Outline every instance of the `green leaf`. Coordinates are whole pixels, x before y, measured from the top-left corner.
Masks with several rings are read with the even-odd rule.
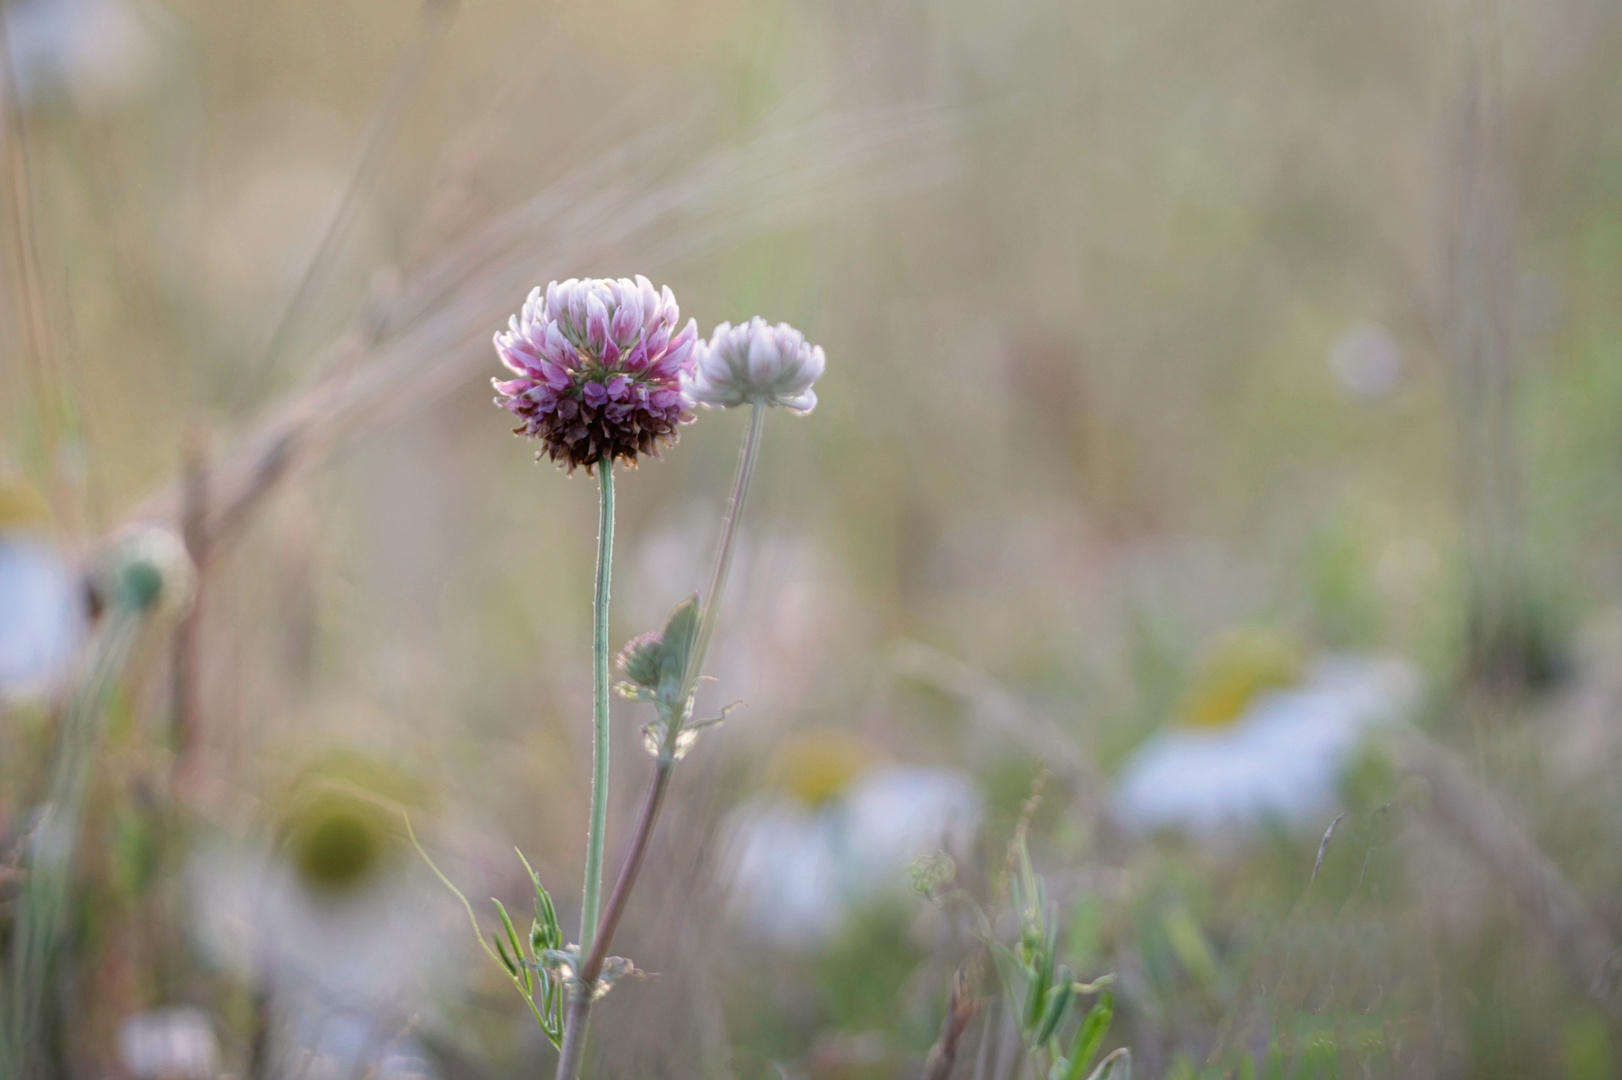
[[[668,618],[662,633],[664,649],[664,677],[668,679],[673,673],[678,683],[685,674],[686,668],[696,637],[699,618],[699,599],[696,592],[685,599],[675,607]]]
[[[1027,1033],[1033,1033],[1040,1025],[1049,989],[1047,981],[1043,976],[1043,970],[1040,966],[1031,973],[1031,977],[1027,991],[1024,1022],[1022,1026]]]
[[[1071,1066],[1067,1080],[1079,1080],[1106,1037],[1113,1015],[1114,1000],[1111,994],[1105,991],[1100,994],[1099,1000],[1087,1014],[1075,1035],[1069,1055]]]
[[[1036,1046],[1043,1046],[1052,1038],[1069,1005],[1073,993],[1071,980],[1067,978],[1061,983],[1051,988],[1047,993],[1045,1007],[1033,1041]]]
[[[618,657],[618,665],[630,682],[618,686],[620,694],[632,700],[661,702],[672,707],[686,704],[678,701],[697,633],[699,620],[699,598],[694,594],[685,599],[672,610],[662,631],[644,634],[628,642]]]
[[[1042,954],[1041,980],[1045,988],[1055,985],[1055,967],[1057,959],[1057,920],[1054,913],[1049,910],[1045,902],[1045,889],[1039,878],[1039,885],[1044,895],[1043,907],[1039,909],[1043,912],[1044,924],[1044,938]],[[1062,981],[1068,983],[1072,980],[1067,975]]]
[[[1031,958],[1032,980],[1027,1002],[1025,1027],[1030,1032],[1040,1026],[1049,990],[1054,984],[1055,962],[1055,930],[1040,915],[1029,927],[1028,939]],[[1039,878],[1036,887],[1042,889]]]
[[[513,922],[501,901],[492,898],[499,912],[513,960],[513,965],[521,974],[526,992],[532,991],[532,980],[527,968],[517,962],[522,959],[523,953]],[[498,937],[497,944],[499,949],[502,943]]]
[[[1026,980],[1020,978],[1020,974],[1024,969],[1019,957],[1012,949],[998,941],[990,940],[989,945],[1006,993],[1011,998],[1017,997],[1020,988]]]
[[[544,949],[561,947],[562,937],[554,906],[549,894],[542,884],[538,875],[520,850],[515,849],[531,880],[535,893],[535,909],[536,927],[532,929],[531,936],[532,953],[537,955]]]
[[[560,1044],[561,1035],[554,1036],[541,1011],[534,1001],[532,993],[523,980],[508,967],[505,960],[485,939],[472,906],[465,896],[432,860],[416,837],[408,815],[403,814],[406,831],[412,845],[431,871],[461,903],[468,917],[477,942],[490,957],[503,965],[505,971],[516,990],[523,996],[537,1022],[555,1046]],[[497,938],[498,947],[501,941]]]
[[[1219,976],[1219,964],[1199,927],[1186,908],[1179,904],[1166,910],[1161,917],[1162,930],[1175,955],[1183,967],[1202,988],[1210,989],[1217,983]]]
[[[492,935],[500,961],[512,977],[519,977],[520,967],[508,953],[505,945],[499,936]]]

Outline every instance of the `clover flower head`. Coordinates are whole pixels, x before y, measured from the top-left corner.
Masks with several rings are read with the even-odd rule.
[[[618,459],[634,465],[639,454],[657,455],[658,446],[676,441],[678,425],[691,421],[690,402],[679,381],[694,366],[695,320],[678,329],[679,307],[669,287],[657,291],[645,276],[633,279],[571,279],[532,290],[519,313],[510,319],[508,329],[495,335],[494,344],[501,361],[518,378],[493,381],[500,404],[523,422],[513,433],[542,440],[540,452],[570,472],[583,465],[590,473],[597,464]]]
[[[738,326],[723,322],[716,328],[709,342],[699,344],[694,371],[682,376],[682,388],[694,402],[721,408],[753,403],[783,406],[800,415],[808,414],[818,402],[812,386],[826,366],[823,348],[809,344],[802,333],[785,323],[771,325],[758,316]]]

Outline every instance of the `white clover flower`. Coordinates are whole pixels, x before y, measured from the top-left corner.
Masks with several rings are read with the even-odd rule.
[[[818,401],[812,386],[825,370],[825,355],[822,347],[809,344],[802,333],[784,322],[773,326],[758,316],[737,327],[723,321],[715,330],[709,342],[699,344],[694,372],[682,374],[682,389],[693,401],[712,407],[724,408],[747,404],[780,405],[800,415],[810,413]]]

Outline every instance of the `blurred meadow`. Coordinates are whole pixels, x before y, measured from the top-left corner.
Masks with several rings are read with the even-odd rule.
[[[683,761],[615,948],[639,968],[596,1008],[584,1074],[599,1077],[1058,1079],[1027,1046],[999,952],[1033,911],[1067,968],[1114,1004],[1098,1053],[1128,1047],[1135,1077],[1622,1077],[1622,7],[1599,0],[968,0],[523,3],[518,0],[7,0],[0,241],[0,1068],[23,1080],[502,1079],[550,1074],[557,1056],[405,831],[471,900],[485,934],[531,903],[520,848],[575,925],[591,777],[593,481],[540,462],[491,403],[492,332],[550,279],[647,274],[700,323],[788,320],[828,354],[815,413],[771,422],[698,708],[744,702]],[[662,458],[621,473],[611,645],[617,650],[701,584],[744,421],[703,410]],[[618,867],[647,772],[644,705],[615,701],[607,858]],[[157,603],[124,568],[134,550],[163,579]]]

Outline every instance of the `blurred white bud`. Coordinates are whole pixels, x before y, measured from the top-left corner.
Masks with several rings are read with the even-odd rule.
[[[683,390],[696,403],[722,408],[754,403],[783,406],[800,415],[808,414],[818,402],[812,386],[825,370],[825,354],[821,347],[809,344],[802,333],[785,323],[772,326],[756,315],[749,323],[736,326],[723,322],[715,330],[710,341],[698,346],[696,370],[682,377]]]

